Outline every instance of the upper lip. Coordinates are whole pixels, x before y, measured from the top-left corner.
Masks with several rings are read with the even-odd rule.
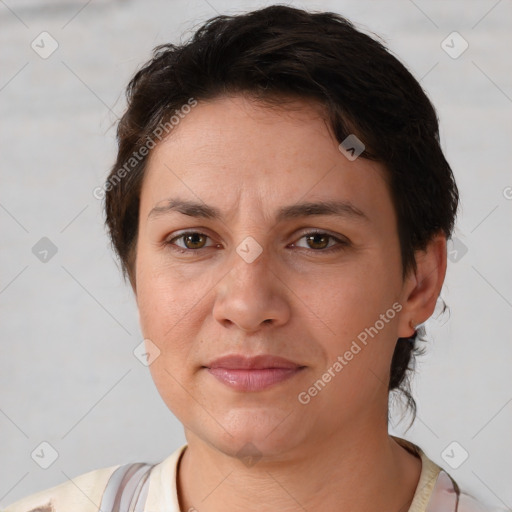
[[[261,355],[250,357],[235,354],[224,356],[214,360],[206,365],[207,368],[243,369],[254,369],[281,368],[292,369],[301,367],[302,366],[289,360],[281,357],[270,355]]]

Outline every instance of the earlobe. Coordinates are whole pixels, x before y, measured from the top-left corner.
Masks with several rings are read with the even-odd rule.
[[[434,236],[428,244],[426,249],[415,253],[417,270],[409,276],[404,284],[403,309],[399,326],[399,337],[408,337],[414,334],[417,325],[424,323],[433,313],[445,278],[447,262],[446,243],[446,236],[442,233]]]

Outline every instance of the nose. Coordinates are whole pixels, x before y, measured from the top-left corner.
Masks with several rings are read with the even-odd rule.
[[[235,325],[240,329],[246,332],[255,332],[269,324],[275,327],[286,324],[290,316],[289,291],[282,279],[278,275],[272,264],[271,257],[264,251],[257,259],[249,263],[235,252],[229,263],[231,268],[224,277],[217,285],[213,313],[214,318],[225,327]]]

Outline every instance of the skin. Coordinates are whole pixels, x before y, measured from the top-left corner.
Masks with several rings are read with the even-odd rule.
[[[436,235],[425,251],[416,253],[418,269],[403,280],[395,213],[382,165],[359,158],[351,162],[338,150],[338,144],[314,104],[300,100],[281,108],[267,108],[241,95],[200,102],[151,153],[142,186],[135,268],[135,291],[143,335],[159,348],[160,354],[149,367],[162,399],[184,426],[188,446],[180,462],[177,481],[181,509],[203,512],[252,510],[289,512],[302,510],[407,511],[421,472],[421,461],[396,443],[387,433],[389,367],[397,338],[412,335],[414,326],[431,317],[446,272],[446,238]],[[270,354],[284,357],[307,367],[292,378],[260,392],[237,392],[215,379],[203,366],[215,358],[231,353]],[[396,302],[403,308],[306,406],[298,402],[298,393],[308,390],[366,328],[374,324]],[[304,201],[345,200],[364,212],[367,219],[321,215],[294,218],[276,222],[277,209]],[[208,204],[221,210],[223,220],[198,218],[174,211],[148,217],[152,208],[163,206],[171,196]],[[256,240],[263,252],[250,264],[235,251],[248,235]],[[348,242],[332,253],[325,250],[338,244],[335,239],[318,237],[310,242],[305,235],[315,228]],[[261,458],[254,464],[246,466],[236,453],[249,443]],[[187,230],[205,234],[191,241],[175,238]]]

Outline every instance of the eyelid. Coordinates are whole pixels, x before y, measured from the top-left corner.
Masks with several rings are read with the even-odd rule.
[[[213,237],[197,228],[196,229],[192,229],[184,230],[180,232],[174,233],[169,239],[169,237],[164,240],[164,245],[174,245],[174,241],[178,239],[183,239],[184,236],[192,234],[196,234],[201,235],[205,237],[213,242]],[[197,252],[201,249],[214,246],[215,242],[211,245],[208,245],[199,249],[190,249],[177,246],[176,247],[184,251],[191,252]]]
[[[328,253],[350,245],[350,241],[345,236],[338,234],[334,234],[325,229],[315,228],[303,228],[303,230],[295,235],[294,240],[291,244],[299,249],[319,253]],[[163,246],[172,246],[172,249],[182,253],[199,253],[201,250],[213,247],[220,244],[213,242],[213,237],[206,232],[200,230],[203,228],[189,228],[191,229],[176,232],[172,234],[172,237],[164,239]],[[324,235],[336,242],[336,243],[323,249],[313,249],[305,247],[299,247],[295,245],[298,241],[307,236],[315,235],[318,234]],[[190,234],[198,234],[204,236],[212,241],[213,243],[197,249],[192,249],[181,247],[173,242],[179,239],[183,239],[183,237]]]
[[[314,249],[302,247],[298,247],[298,248],[320,253],[328,253],[331,249],[335,250],[349,245],[350,243],[349,239],[342,235],[338,234],[334,234],[327,230],[318,228],[306,228],[302,231],[296,235],[295,240],[291,245],[296,245],[296,242],[307,236],[318,234],[324,235],[329,238],[336,241],[336,243],[324,249]]]
[[[348,243],[348,238],[341,234],[335,233],[330,231],[326,229],[316,228],[303,228],[296,233],[295,236],[303,237],[303,236],[311,234],[324,234],[340,240],[341,241],[347,241]]]

